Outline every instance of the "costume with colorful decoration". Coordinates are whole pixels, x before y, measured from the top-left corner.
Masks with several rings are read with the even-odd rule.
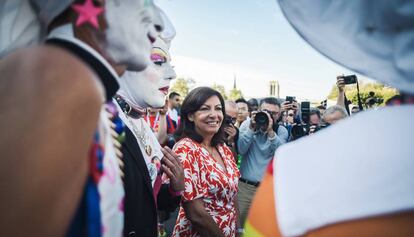
[[[127,127],[126,140],[123,145],[125,168],[125,188],[126,192],[125,205],[125,236],[157,236],[157,210],[172,211],[177,207],[180,200],[180,193],[167,183],[163,183],[163,173],[161,167],[161,162],[165,163],[165,157],[160,144],[154,132],[145,119],[147,107],[158,108],[164,106],[170,82],[176,75],[170,63],[170,57],[169,50],[171,41],[175,35],[175,29],[166,15],[160,10],[163,21],[164,29],[154,42],[151,54],[152,63],[142,72],[127,71],[120,80],[120,89],[114,99],[121,118]],[[165,115],[159,117],[165,120]]]
[[[2,33],[0,43],[0,70],[4,87],[1,99],[7,98],[14,101],[1,109],[8,115],[1,118],[7,120],[13,117],[12,127],[3,122],[2,131],[10,130],[26,139],[10,136],[2,143],[1,156],[8,165],[7,170],[2,170],[2,181],[10,180],[1,201],[5,205],[3,214],[0,218],[2,236],[21,236],[31,232],[41,236],[104,236],[122,236],[124,221],[124,190],[121,178],[123,165],[121,147],[124,137],[124,125],[112,102],[112,97],[119,88],[118,82],[119,78],[114,65],[124,65],[132,70],[143,70],[149,62],[151,42],[148,35],[155,35],[155,26],[147,21],[159,17],[151,1],[119,1],[107,0],[103,6],[89,0],[74,4],[72,0],[12,0],[0,2],[0,29]],[[137,31],[130,31],[125,21],[140,23]],[[92,37],[92,43],[80,39],[87,34],[100,37]],[[31,45],[35,45],[44,40],[44,45],[24,48]],[[25,223],[25,229],[15,225]],[[25,173],[30,174],[27,179],[23,179]],[[107,22],[103,30],[102,20]]]

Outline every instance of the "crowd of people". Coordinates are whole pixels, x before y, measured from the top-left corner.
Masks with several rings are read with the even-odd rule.
[[[306,101],[298,101],[293,97],[279,98],[269,97],[227,100],[217,91],[209,87],[197,87],[184,97],[168,89],[176,74],[171,64],[170,45],[175,36],[174,25],[163,11],[150,0],[119,1],[113,0],[10,0],[0,4],[0,45],[1,105],[0,167],[2,194],[0,200],[0,236],[23,236],[29,234],[37,236],[141,236],[148,237],[181,236],[185,237],[208,236],[226,237],[243,236],[342,236],[358,234],[367,235],[413,235],[412,149],[411,119],[414,87],[409,80],[390,81],[403,92],[385,103],[391,107],[382,110],[362,112],[361,105],[349,105],[343,89],[349,83],[345,76],[337,76],[338,97],[337,104],[329,107],[323,104],[313,107]],[[389,138],[396,127],[386,127],[377,140],[378,149],[366,154],[365,144],[381,123],[387,121],[390,115],[405,114],[393,122],[407,127],[399,132],[403,140],[397,143]],[[280,0],[281,8],[287,12],[296,6]],[[359,137],[349,141],[352,136],[350,127],[360,131]],[[346,141],[354,149],[351,157],[347,156]],[[327,3],[309,5],[309,11]],[[384,182],[394,186],[384,189]],[[396,161],[390,162],[389,156],[395,156]],[[375,53],[372,61],[377,62]]]

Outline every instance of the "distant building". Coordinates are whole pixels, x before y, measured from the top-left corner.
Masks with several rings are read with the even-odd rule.
[[[274,80],[273,80],[269,82],[269,96],[279,98],[280,96],[280,87],[278,81]]]

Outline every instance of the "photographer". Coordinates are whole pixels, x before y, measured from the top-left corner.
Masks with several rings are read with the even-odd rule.
[[[234,156],[236,162],[238,165],[237,139],[238,141],[239,132],[237,128],[235,125],[237,117],[238,112],[237,108],[237,104],[233,101],[229,100],[225,100],[225,116],[224,121],[225,125],[224,129],[225,135],[225,142],[227,145],[231,150]]]
[[[303,101],[305,102],[301,102],[300,109],[300,115],[295,118],[294,122],[291,126],[290,133],[290,140],[296,140],[304,136],[310,135],[321,129],[321,117],[319,109],[310,107],[310,103],[307,101]]]
[[[315,108],[311,108],[310,110],[309,117],[309,125],[310,125],[308,134],[310,135],[316,132],[321,129],[321,115],[319,109]]]
[[[253,197],[260,182],[264,174],[266,168],[274,153],[278,147],[287,141],[288,137],[288,132],[283,126],[279,126],[277,122],[281,111],[281,107],[276,98],[265,98],[260,101],[259,111],[253,111],[251,119],[244,122],[240,127],[238,143],[238,151],[244,157],[240,168],[241,176],[239,184],[239,191],[238,195],[240,216],[241,223],[244,223],[247,214]]]
[[[256,111],[258,109],[259,103],[258,105],[258,100],[256,98],[252,98],[247,101],[249,109],[249,116],[250,116],[252,111]]]
[[[349,116],[348,115],[345,109],[342,107],[338,105],[337,105],[329,107],[323,114],[322,121],[325,123],[323,124],[329,125],[333,124],[340,120],[345,118]]]

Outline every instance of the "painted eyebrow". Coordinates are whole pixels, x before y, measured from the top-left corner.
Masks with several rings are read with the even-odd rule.
[[[159,47],[154,47],[151,49],[156,49],[161,51],[162,52],[166,55],[167,55],[167,52],[162,49]]]

